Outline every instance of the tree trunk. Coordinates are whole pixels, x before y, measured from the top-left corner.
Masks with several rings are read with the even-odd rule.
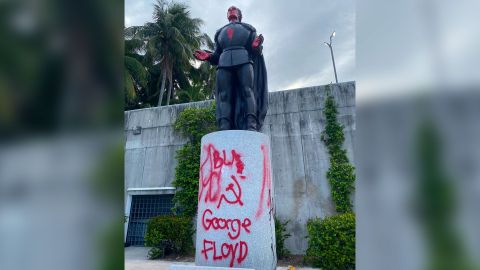
[[[166,69],[163,69],[162,74],[162,82],[160,91],[159,96],[158,107],[162,106],[161,103],[162,103],[163,95],[165,91],[166,74]]]
[[[170,102],[170,98],[172,94],[173,82],[173,75],[171,72],[169,75],[169,89],[167,97],[167,104],[168,106]]]

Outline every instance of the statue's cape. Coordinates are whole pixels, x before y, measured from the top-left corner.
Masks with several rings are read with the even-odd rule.
[[[258,125],[258,130],[260,130],[263,124],[265,117],[267,113],[268,105],[268,91],[267,74],[266,67],[264,59],[263,54],[259,53],[253,53],[252,56],[254,75],[254,87],[253,91],[255,96],[256,102],[256,110]],[[247,128],[245,111],[240,98],[236,98],[235,111],[235,121],[234,125],[235,129],[246,130]],[[235,89],[235,93],[239,93],[239,89]]]

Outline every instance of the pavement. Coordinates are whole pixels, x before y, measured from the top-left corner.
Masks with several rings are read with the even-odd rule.
[[[147,256],[149,248],[145,247],[125,247],[125,270],[168,270],[170,265],[175,264],[190,265],[194,265],[194,262],[184,262],[186,261],[179,262],[163,260],[149,260]],[[295,267],[296,270],[318,270],[317,268],[299,267]],[[277,270],[288,270],[288,267],[277,267]]]
[[[163,260],[149,260],[147,255],[149,248],[145,247],[125,247],[125,270],[168,270],[169,266],[173,264],[194,265],[194,262],[175,262]]]

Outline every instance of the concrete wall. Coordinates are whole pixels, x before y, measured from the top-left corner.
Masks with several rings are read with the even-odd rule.
[[[282,220],[290,220],[286,229],[293,235],[286,241],[286,247],[294,254],[304,253],[307,247],[306,235],[306,223],[309,218],[322,217],[334,214],[334,208],[326,175],[329,165],[328,151],[319,137],[325,126],[325,118],[322,112],[326,95],[324,85],[306,88],[269,93],[269,108],[262,132],[270,136],[272,149],[272,164],[277,216]],[[173,125],[179,113],[188,107],[199,107],[208,106],[212,101],[199,102],[131,111],[125,112],[125,133],[126,139],[125,164],[126,210],[128,214],[128,200],[133,188],[171,187],[176,164],[175,151],[188,141],[173,130]],[[345,146],[352,164],[355,124],[355,82],[332,84],[331,91],[337,103],[339,112],[338,119],[344,126],[345,138]],[[137,125],[143,128],[141,134],[134,136],[133,131]]]

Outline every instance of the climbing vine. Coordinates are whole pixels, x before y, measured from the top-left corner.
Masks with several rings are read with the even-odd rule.
[[[291,237],[291,234],[287,232],[287,228],[286,227],[290,220],[283,222],[275,216],[274,218],[275,220],[275,228],[276,250],[276,254],[278,259],[280,259],[284,258],[290,254],[289,250],[285,247],[285,240],[290,237]]]
[[[198,183],[200,159],[201,147],[201,137],[216,130],[215,109],[214,103],[212,106],[204,108],[188,108],[179,114],[174,126],[175,130],[179,132],[184,136],[188,137],[189,141],[180,149],[176,153],[178,164],[175,170],[175,179],[172,185],[178,189],[174,196],[174,212],[184,215],[192,217],[196,214],[198,199]]]
[[[354,190],[355,172],[354,166],[349,163],[346,150],[343,149],[344,137],[343,127],[337,120],[337,115],[338,113],[335,101],[330,92],[330,86],[327,86],[327,97],[325,103],[324,112],[326,119],[326,126],[321,138],[327,146],[330,158],[330,167],[327,172],[327,176],[331,189],[332,197],[335,204],[336,211],[339,213],[345,213],[352,212],[351,194]]]

